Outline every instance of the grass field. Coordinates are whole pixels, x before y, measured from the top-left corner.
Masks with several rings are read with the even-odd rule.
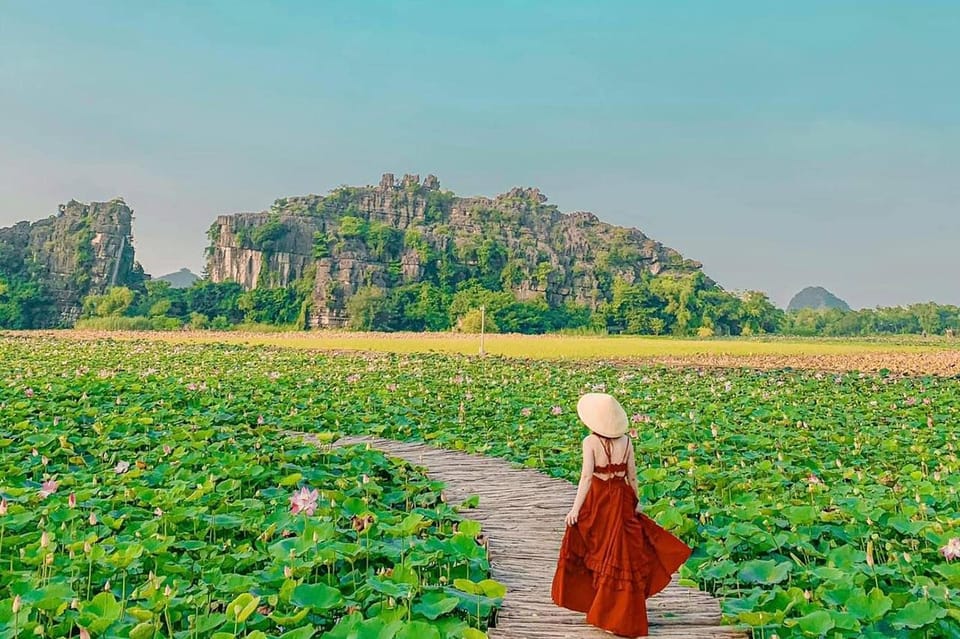
[[[513,358],[555,360],[632,360],[682,366],[743,367],[770,369],[790,368],[874,371],[885,369],[912,374],[960,375],[960,339],[912,336],[856,339],[754,338],[726,339],[687,339],[637,336],[503,335],[485,335],[483,346],[485,354]],[[358,351],[476,355],[480,350],[480,336],[451,333],[424,333],[280,332],[275,333],[186,331],[180,332],[123,332],[59,331],[48,334],[76,339],[143,339],[185,343],[221,343],[332,351]]]
[[[851,355],[886,353],[925,353],[960,350],[960,339],[905,337],[849,339],[829,338],[737,338],[691,339],[644,336],[512,335],[493,334],[484,336],[483,345],[487,354],[507,357],[557,359],[679,357],[700,355],[746,357],[762,355],[794,356]],[[106,332],[70,331],[56,334],[81,338],[108,337],[119,339],[146,338],[177,342],[249,344],[324,350],[351,350],[404,353],[417,352],[433,352],[453,354],[478,354],[482,339],[477,335],[452,333],[363,333],[332,331],[258,333],[194,331],[170,332]]]

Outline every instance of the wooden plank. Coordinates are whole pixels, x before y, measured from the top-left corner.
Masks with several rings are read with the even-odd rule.
[[[450,503],[458,503],[475,494],[480,496],[480,507],[469,512],[469,517],[482,522],[489,544],[491,576],[509,587],[497,624],[488,634],[492,639],[586,639],[612,636],[586,624],[583,615],[557,607],[550,599],[551,585],[564,529],[564,517],[574,499],[576,487],[569,483],[500,459],[435,448],[425,444],[408,443],[371,437],[352,437],[339,440],[336,445],[367,445],[425,468],[430,476],[446,484],[445,497]],[[676,576],[670,586],[647,602],[651,637],[701,639],[745,639],[749,636],[745,630],[722,625],[719,601],[707,593],[677,585]],[[316,443],[310,435],[290,433]]]

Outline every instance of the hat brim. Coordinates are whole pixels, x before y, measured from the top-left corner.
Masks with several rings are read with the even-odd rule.
[[[577,413],[584,425],[593,432],[601,436],[609,438],[617,438],[625,435],[628,429],[628,419],[625,411],[616,399],[605,393],[588,393],[581,397],[577,405]]]

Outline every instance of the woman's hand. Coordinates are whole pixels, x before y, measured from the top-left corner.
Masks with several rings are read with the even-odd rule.
[[[572,526],[576,524],[579,516],[579,512],[574,510],[570,510],[566,516],[565,521],[567,526]]]

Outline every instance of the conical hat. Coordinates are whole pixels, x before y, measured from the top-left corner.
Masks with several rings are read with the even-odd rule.
[[[604,437],[615,438],[622,436],[627,432],[628,424],[628,419],[625,411],[616,399],[609,394],[601,393],[588,393],[581,397],[577,405],[577,411],[580,418],[590,430]]]

